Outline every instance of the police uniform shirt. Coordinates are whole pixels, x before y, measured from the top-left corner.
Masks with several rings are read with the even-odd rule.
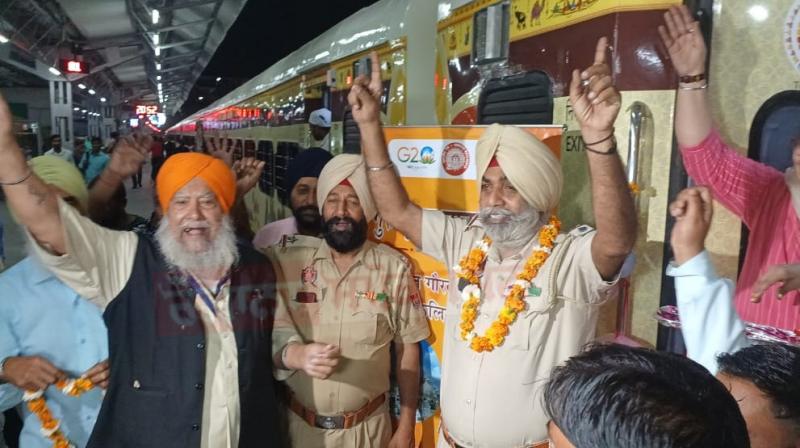
[[[330,247],[324,240],[312,237],[294,236],[267,250],[279,281],[273,347],[276,354],[289,342],[334,344],[342,350],[339,365],[327,380],[314,379],[302,372],[277,371],[278,378],[285,379],[295,398],[304,406],[322,416],[334,416],[358,410],[380,395],[388,392],[390,384],[390,343],[410,344],[425,340],[429,335],[429,327],[412,274],[410,265],[403,255],[385,245],[366,241],[348,271],[340,273],[333,260]],[[290,432],[294,446],[363,447],[385,447],[392,433],[387,404],[385,404],[362,423],[352,428],[328,430],[312,427],[290,411]]]

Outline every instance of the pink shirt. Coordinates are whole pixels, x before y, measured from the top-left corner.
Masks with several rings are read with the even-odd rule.
[[[782,300],[776,300],[777,286],[768,289],[761,302],[756,305],[750,301],[751,289],[758,278],[770,265],[800,262],[800,222],[793,206],[790,191],[785,181],[784,174],[773,168],[740,155],[725,144],[715,130],[710,135],[696,147],[682,148],[683,161],[687,171],[697,184],[710,187],[716,199],[743,221],[750,231],[746,256],[736,287],[735,298],[737,310],[743,319],[754,323],[773,326],[788,330],[800,329],[800,294],[793,292],[786,294]]]
[[[262,227],[256,234],[253,241],[253,246],[258,249],[265,248],[280,243],[283,236],[286,235],[293,235],[297,233],[296,219],[292,216],[292,217],[287,218],[270,223]]]

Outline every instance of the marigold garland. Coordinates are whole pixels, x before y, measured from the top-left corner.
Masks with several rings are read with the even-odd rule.
[[[561,224],[557,217],[553,215],[550,220],[539,232],[539,244],[528,259],[523,269],[517,276],[511,290],[508,294],[496,320],[491,324],[482,337],[474,332],[475,324],[479,311],[481,297],[480,280],[478,276],[478,271],[483,265],[491,242],[491,238],[485,237],[474,246],[455,268],[459,278],[466,280],[469,284],[462,291],[463,302],[461,315],[460,332],[462,340],[468,341],[471,349],[477,352],[492,351],[504,342],[505,337],[509,334],[509,327],[516,319],[519,313],[525,310],[527,305],[523,298],[525,292],[530,286],[531,280],[536,277],[540,269],[549,257],[559,232]]]
[[[53,416],[45,400],[43,390],[37,391],[25,391],[23,398],[30,412],[37,416],[41,423],[41,433],[52,441],[54,448],[75,448],[75,445],[69,441],[60,429],[60,421]],[[77,397],[94,388],[94,384],[89,379],[83,378],[60,380],[55,383],[55,386],[65,394],[72,397]]]

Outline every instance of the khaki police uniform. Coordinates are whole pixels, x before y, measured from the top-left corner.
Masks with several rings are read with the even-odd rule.
[[[423,214],[422,251],[444,262],[449,268],[450,280],[445,320],[441,399],[443,423],[452,440],[460,447],[493,448],[527,447],[547,439],[547,421],[542,402],[542,388],[553,368],[580,351],[585,344],[594,338],[599,306],[614,294],[616,281],[607,283],[600,276],[591,258],[591,243],[595,233],[589,226],[581,226],[566,235],[559,235],[554,250],[525,294],[527,308],[509,328],[510,332],[504,343],[491,352],[475,353],[460,336],[459,326],[462,301],[458,279],[453,268],[485,234],[479,222],[446,216],[443,212],[425,210]],[[501,260],[495,247],[490,248],[481,280],[482,298],[479,315],[475,324],[476,332],[481,335],[496,318],[508,291],[538,242],[535,238],[516,255]],[[447,447],[444,436],[440,434],[438,446]]]
[[[284,380],[296,400],[304,407],[320,416],[338,416],[358,410],[389,391],[391,362],[390,343],[410,344],[420,342],[429,336],[429,327],[413,277],[410,265],[403,255],[388,246],[367,241],[358,253],[354,263],[347,272],[340,273],[333,260],[330,247],[323,239],[294,236],[266,250],[273,261],[279,283],[273,344],[274,352],[278,353],[289,342],[334,344],[341,349],[340,362],[333,374],[326,380],[312,378],[302,372],[278,371],[276,377]],[[392,434],[388,403],[384,403],[362,422],[348,429],[329,429],[313,426],[293,412],[289,412],[290,433],[294,447],[386,447]]]

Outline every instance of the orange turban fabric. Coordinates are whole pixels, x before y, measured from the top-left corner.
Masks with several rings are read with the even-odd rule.
[[[208,155],[197,153],[179,153],[168,158],[159,171],[156,181],[156,187],[159,202],[163,211],[166,212],[173,196],[194,178],[201,178],[214,193],[223,211],[227,214],[235,201],[236,189],[236,180],[233,172],[223,161]]]

